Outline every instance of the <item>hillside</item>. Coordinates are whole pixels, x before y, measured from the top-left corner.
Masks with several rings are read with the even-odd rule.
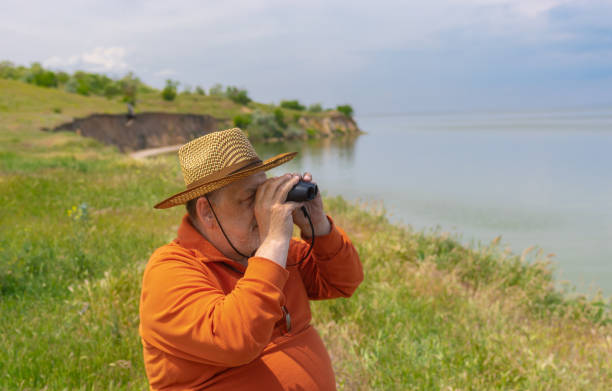
[[[102,143],[67,132],[52,133],[39,131],[93,113],[123,113],[124,104],[104,98],[83,96],[0,79],[0,316],[0,390],[111,389],[142,390],[147,386],[138,331],[138,304],[143,267],[154,249],[173,239],[184,209],[155,210],[151,207],[165,196],[181,189],[183,181],[175,154],[135,160]],[[353,240],[364,265],[365,279],[352,298],[312,302],[313,320],[331,354],[339,389],[416,390],[607,390],[612,373],[612,327],[610,299],[584,297],[555,290],[549,264],[537,254],[519,256],[502,251],[495,243],[472,250],[442,232],[417,232],[408,227],[391,225],[380,207],[348,203],[341,198],[324,197],[326,210]],[[138,110],[189,112],[199,108],[219,118],[228,117],[241,108],[206,97],[200,101],[178,99],[176,106],[165,106],[165,102],[143,99]]]
[[[253,102],[243,105],[222,96],[199,95],[194,93],[180,94],[172,101],[162,99],[159,91],[139,93],[135,113],[137,118],[144,115],[179,114],[187,116],[196,114],[215,118],[217,127],[221,129],[237,126],[242,128],[253,141],[275,141],[285,139],[302,139],[354,135],[362,132],[353,119],[335,111],[325,111],[316,113],[290,109]],[[91,116],[97,114],[114,114],[120,116],[127,114],[127,107],[118,96],[110,99],[97,96],[85,96],[57,89],[40,87],[14,80],[0,79],[0,88],[6,98],[0,105],[0,113],[11,113],[23,111],[50,114],[41,128],[52,129],[60,126],[64,129],[71,128],[72,120],[85,121]],[[147,128],[156,134],[164,131],[150,128],[154,122],[147,124]],[[133,130],[124,127],[115,131],[122,133]],[[188,142],[189,138],[183,138],[180,143]],[[92,136],[103,142],[103,137]],[[178,121],[174,127],[179,127],[182,122]],[[119,149],[124,150],[123,145],[118,145]],[[14,96],[15,100],[7,99]]]

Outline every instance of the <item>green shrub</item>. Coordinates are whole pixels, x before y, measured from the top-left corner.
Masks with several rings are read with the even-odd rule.
[[[308,128],[307,127],[306,132],[309,138],[313,138],[316,137],[317,133],[318,133],[316,129],[312,128]]]
[[[223,90],[223,88],[222,84],[218,83],[215,83],[209,90],[209,95],[214,96],[222,96],[224,95]]]
[[[243,129],[247,129],[252,121],[252,116],[249,114],[243,114],[245,115],[239,114],[241,115],[236,115],[233,119],[234,126]]]
[[[300,104],[300,103],[297,99],[295,100],[281,100],[281,102],[280,106],[286,108],[286,109],[299,110],[304,110],[305,108],[304,106]]]
[[[248,96],[247,90],[243,89],[239,89],[234,86],[227,86],[225,96],[237,104],[246,105],[252,100]]]
[[[176,98],[177,92],[177,88],[179,84],[179,82],[171,80],[172,79],[167,79],[166,81],[166,85],[162,91],[161,95],[164,100],[168,101],[172,101]]]
[[[287,128],[287,125],[284,120],[284,113],[282,109],[278,108],[277,107],[274,111],[274,116],[277,123],[280,127],[284,129]]]
[[[30,67],[18,66],[14,66],[10,61],[4,61],[0,63],[0,78],[17,80],[43,87],[62,88],[66,91],[83,95],[88,95],[92,94],[111,98],[123,94],[125,101],[135,103],[137,92],[152,92],[157,90],[143,83],[131,72],[127,73],[123,78],[116,80],[104,75],[80,71],[76,71],[71,75],[65,72],[54,72],[43,68],[40,63],[36,62],[32,63]]]
[[[114,97],[119,96],[122,92],[121,87],[118,83],[114,82],[107,85],[104,90],[104,96],[110,99]]]
[[[0,64],[0,78],[6,79],[19,80],[25,80],[26,75],[29,70],[25,67],[21,66],[17,67],[10,61],[2,61]]]
[[[77,93],[86,96],[88,96],[90,92],[90,88],[84,80],[76,80],[75,91],[73,91]]]
[[[140,81],[132,72],[128,72],[123,78],[118,81],[119,87],[123,96],[123,101],[136,105],[136,96],[140,88],[138,87],[143,85]]]
[[[25,81],[31,84],[43,87],[57,87],[57,80],[54,72],[45,70],[39,62],[33,62],[31,66],[29,71],[25,77]]]
[[[309,106],[308,111],[315,113],[322,112],[322,107],[320,103],[316,103]]]
[[[301,105],[298,100],[283,100],[280,102],[280,106],[284,108],[290,109],[299,110],[301,111],[305,109],[305,106]]]
[[[274,115],[274,114],[262,112],[263,111],[256,110],[252,115],[252,119],[249,125],[248,130],[249,137],[255,140],[264,139],[283,136],[283,129],[279,125]]]
[[[286,138],[291,139],[303,139],[306,134],[305,130],[298,126],[294,125],[289,125],[287,129],[284,134]]]
[[[352,117],[353,113],[354,112],[352,107],[350,105],[346,104],[347,105],[338,105],[336,108],[336,110],[343,114],[347,117]]]
[[[203,95],[202,96],[206,95],[206,93],[204,89],[200,86],[199,85],[195,87],[195,93],[199,95]]]

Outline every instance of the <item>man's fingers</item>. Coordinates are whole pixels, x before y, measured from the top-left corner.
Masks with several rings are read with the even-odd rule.
[[[277,193],[279,185],[285,180],[289,178],[286,174],[282,176],[269,178],[258,188],[256,195],[256,199],[264,200],[268,197],[274,198],[274,195]]]
[[[276,201],[280,203],[284,203],[291,188],[297,184],[299,180],[299,176],[293,176],[284,183],[280,185],[278,190],[276,194],[275,193],[276,199]]]

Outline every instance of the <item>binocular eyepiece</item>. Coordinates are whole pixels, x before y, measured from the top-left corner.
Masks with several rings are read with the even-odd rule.
[[[311,183],[300,180],[288,193],[286,201],[302,202],[311,200],[315,198],[318,192],[318,188],[316,184]]]

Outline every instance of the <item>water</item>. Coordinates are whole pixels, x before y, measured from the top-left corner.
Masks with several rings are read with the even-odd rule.
[[[292,171],[310,171],[322,190],[329,195],[342,194],[346,199],[382,202],[392,221],[410,225],[417,230],[439,228],[459,235],[465,244],[487,243],[502,234],[501,244],[519,254],[526,248],[534,245],[556,255],[552,258],[558,281],[569,280],[579,292],[593,293],[600,288],[605,295],[612,295],[612,109],[548,112],[449,114],[419,114],[399,116],[357,117],[357,122],[368,134],[351,139],[320,140],[307,143],[280,143],[255,146],[263,158],[285,151],[299,151],[299,155],[291,162],[269,171],[273,176]]]

